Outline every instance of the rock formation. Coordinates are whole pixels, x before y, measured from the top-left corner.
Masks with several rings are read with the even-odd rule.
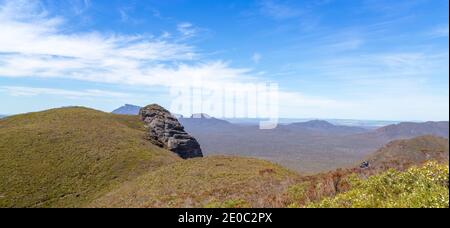
[[[185,132],[184,128],[175,117],[169,111],[158,105],[154,104],[145,107],[140,110],[140,116],[146,125],[148,139],[154,144],[163,148],[165,148],[179,155],[181,158],[186,159],[199,157],[203,157],[202,151],[197,140]]]

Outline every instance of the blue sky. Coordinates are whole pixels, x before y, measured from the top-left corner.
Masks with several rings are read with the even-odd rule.
[[[137,1],[114,0],[110,1],[92,0],[0,0],[0,114],[13,114],[64,106],[79,105],[109,111],[125,103],[141,105],[159,103],[166,106],[170,103],[169,88],[171,84],[188,82],[200,74],[204,80],[217,83],[260,82],[277,82],[280,87],[280,117],[398,120],[449,120],[449,49],[448,0],[291,0],[230,0],[224,1],[199,0]]]

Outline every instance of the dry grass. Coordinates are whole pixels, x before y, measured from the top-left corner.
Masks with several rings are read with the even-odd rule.
[[[284,194],[297,179],[298,175],[283,168],[268,162],[255,159],[217,156],[184,161],[172,164],[142,176],[118,189],[102,197],[88,206],[95,207],[219,207],[282,207],[286,205]]]

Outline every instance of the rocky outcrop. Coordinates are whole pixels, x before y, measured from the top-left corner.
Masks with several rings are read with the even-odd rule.
[[[158,105],[154,104],[145,107],[140,110],[140,116],[146,125],[148,139],[154,144],[163,148],[165,148],[179,155],[181,158],[186,159],[199,157],[203,157],[202,151],[197,140],[184,131],[184,127],[179,122],[175,116],[173,116],[169,111]]]

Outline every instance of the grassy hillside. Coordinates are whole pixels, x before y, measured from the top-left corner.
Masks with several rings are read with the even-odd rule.
[[[421,136],[407,140],[401,140],[393,141],[377,151],[367,159],[373,168],[380,169],[388,168],[405,169],[412,165],[419,165],[429,161],[449,162],[449,143],[448,139],[434,136]]]
[[[143,139],[144,133],[141,123],[137,117],[113,115],[85,108],[65,108],[14,116],[0,120],[0,207],[70,207],[79,206],[93,199],[98,195],[111,189],[118,184],[152,170],[179,160],[178,156],[152,145]]]
[[[399,171],[403,171],[415,166],[421,166],[430,161],[436,162],[448,166],[449,156],[448,143],[448,139],[432,136],[421,136],[414,139],[393,141],[372,154],[367,161],[370,161],[370,168],[366,169],[361,169],[355,165],[355,168],[339,169],[334,171],[303,177],[301,179],[301,186],[302,194],[297,194],[296,199],[291,206],[298,207],[322,200],[324,198],[333,196],[354,189],[349,178],[352,176],[358,177],[364,180],[373,176],[376,176],[391,169]],[[382,187],[386,185],[382,181],[377,184]]]
[[[284,195],[298,178],[296,174],[269,162],[248,158],[226,157],[219,156],[191,160],[175,163],[148,174],[144,175],[99,199],[89,206],[94,207],[217,207],[282,207],[286,205]]]
[[[422,167],[415,167],[403,172],[392,170],[370,177],[365,180],[354,177],[351,183],[352,186],[350,191],[340,194],[335,197],[325,199],[319,203],[309,205],[309,207],[338,208],[449,208],[449,170],[448,165],[433,163],[428,163]]]
[[[145,140],[145,128],[137,116],[124,116],[105,113],[90,109],[74,107],[8,117],[0,121],[0,207],[228,207],[302,207],[309,205],[316,207],[391,207],[445,206],[449,199],[441,196],[448,190],[448,177],[446,181],[447,188],[442,188],[442,171],[445,175],[445,167],[436,165],[404,173],[392,171],[379,175],[390,167],[402,170],[431,160],[447,163],[447,178],[448,174],[448,140],[439,137],[425,136],[413,139],[392,142],[370,157],[372,167],[368,169],[343,169],[311,176],[302,176],[269,162],[248,158],[217,156],[187,160],[182,160],[173,153],[157,147]],[[348,178],[353,175],[362,179],[358,182],[353,182]],[[391,197],[389,202],[378,201],[384,196]]]

